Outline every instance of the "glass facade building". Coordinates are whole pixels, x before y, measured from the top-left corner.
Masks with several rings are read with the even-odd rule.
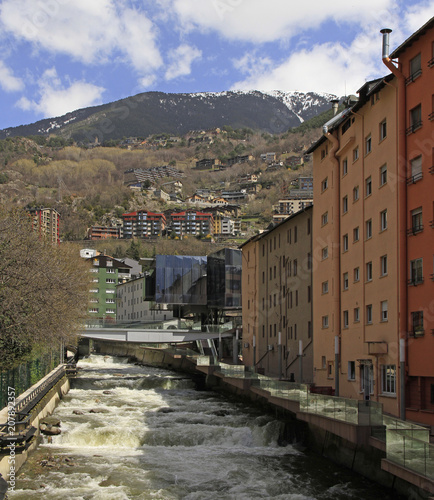
[[[207,286],[208,306],[211,308],[219,308],[223,309],[230,308],[241,308],[241,275],[242,263],[240,250],[225,248],[208,256],[207,271]]]
[[[188,256],[158,255],[156,258],[156,282],[155,299],[157,303],[178,304],[207,305],[207,257],[203,256]]]

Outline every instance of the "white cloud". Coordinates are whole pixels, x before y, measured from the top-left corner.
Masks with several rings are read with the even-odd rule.
[[[413,6],[408,7],[408,13],[406,21],[406,25],[410,34],[416,31],[426,23],[433,16],[434,10],[434,0],[425,1]]]
[[[156,33],[152,23],[143,12],[138,12],[135,8],[126,6],[124,2],[117,2],[113,0],[47,0],[35,2],[34,0],[4,0],[0,5],[0,22],[4,31],[11,33],[19,40],[29,41],[36,49],[42,49],[55,54],[67,54],[76,60],[86,64],[103,64],[118,60],[130,64],[140,76],[147,76],[161,66],[162,62],[156,43]]]
[[[19,78],[14,76],[12,70],[9,68],[0,60],[0,86],[4,91],[9,92],[18,91],[23,89],[24,87],[23,81]]]
[[[186,44],[182,44],[170,53],[169,54],[169,65],[166,71],[165,76],[166,80],[170,80],[178,77],[190,74],[191,70],[191,66],[193,62],[201,58],[202,54],[200,50],[195,47],[190,46]]]
[[[300,49],[292,52],[287,59],[282,62],[269,65],[267,70],[263,70],[264,61],[259,57],[255,58],[255,54],[249,54],[234,63],[235,67],[242,70],[248,76],[232,85],[233,89],[285,90],[312,91],[326,92],[338,95],[354,93],[367,81],[388,74],[389,70],[384,66],[381,60],[381,52],[382,38],[379,32],[380,28],[387,27],[393,28],[391,43],[392,47],[403,42],[407,35],[403,33],[403,25],[407,24],[407,18],[403,19],[398,11],[389,13],[387,17],[382,16],[377,19],[372,19],[359,32],[354,34],[353,40],[348,44],[341,42],[329,42],[307,47],[303,45]],[[426,17],[421,24],[427,22]]]
[[[290,39],[300,33],[317,28],[326,21],[334,21],[338,23],[349,23],[362,26],[373,21],[382,12],[387,13],[395,0],[366,0],[362,2],[350,2],[346,0],[336,0],[331,4],[322,0],[311,0],[310,2],[290,3],[286,0],[217,0],[204,1],[200,0],[173,0],[173,13],[180,21],[185,31],[189,31],[198,28],[204,31],[214,30],[228,39],[249,41],[259,43],[286,39]]]
[[[80,108],[87,107],[101,103],[101,98],[105,89],[101,87],[82,81],[75,81],[70,83],[67,87],[63,86],[54,67],[45,71],[38,83],[39,89],[39,100],[30,100],[26,97],[23,97],[15,104],[20,108],[27,111],[31,110],[45,117],[51,117],[60,116],[69,112]]]

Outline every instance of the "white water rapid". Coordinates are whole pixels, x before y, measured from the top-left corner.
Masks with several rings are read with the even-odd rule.
[[[133,365],[120,358],[92,356],[79,362],[80,370],[77,378],[72,380],[72,389],[56,409],[55,416],[60,418],[62,433],[49,441],[47,437],[37,451],[33,453],[18,475],[16,491],[8,493],[11,500],[51,499],[113,500],[140,499],[233,500],[273,499],[282,500],[332,499],[392,499],[397,498],[375,485],[314,455],[299,451],[293,446],[278,446],[278,440],[282,424],[257,408],[247,408],[237,401],[231,401],[211,391],[197,391],[191,378],[170,371]]]

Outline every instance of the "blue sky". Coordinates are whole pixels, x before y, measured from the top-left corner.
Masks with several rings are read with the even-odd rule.
[[[356,92],[365,81],[388,73],[381,61],[381,27],[392,27],[391,50],[399,45],[434,15],[434,0],[409,1],[379,0],[336,0],[329,2],[314,0],[296,2],[283,0],[0,0],[0,129],[30,123],[46,117],[54,117],[79,108],[110,102],[145,91],[190,92],[237,90],[257,90],[312,91],[343,95]]]

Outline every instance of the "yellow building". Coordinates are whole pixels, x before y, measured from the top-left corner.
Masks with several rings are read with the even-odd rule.
[[[331,386],[335,391],[335,395],[358,399],[371,399],[382,403],[385,412],[399,416],[399,382],[398,269],[399,224],[398,215],[399,195],[398,184],[396,92],[397,83],[393,75],[366,83],[358,92],[359,97],[324,126],[324,135],[307,151],[313,153],[314,196],[313,233],[314,276],[313,281],[314,379],[316,386]]]
[[[312,207],[308,207],[287,219],[270,230],[251,238],[241,246],[242,254],[242,284],[243,338],[243,361],[246,366],[254,367],[256,371],[271,376],[306,383],[312,382],[313,373],[312,368],[313,351],[312,338],[312,262],[311,229]]]

